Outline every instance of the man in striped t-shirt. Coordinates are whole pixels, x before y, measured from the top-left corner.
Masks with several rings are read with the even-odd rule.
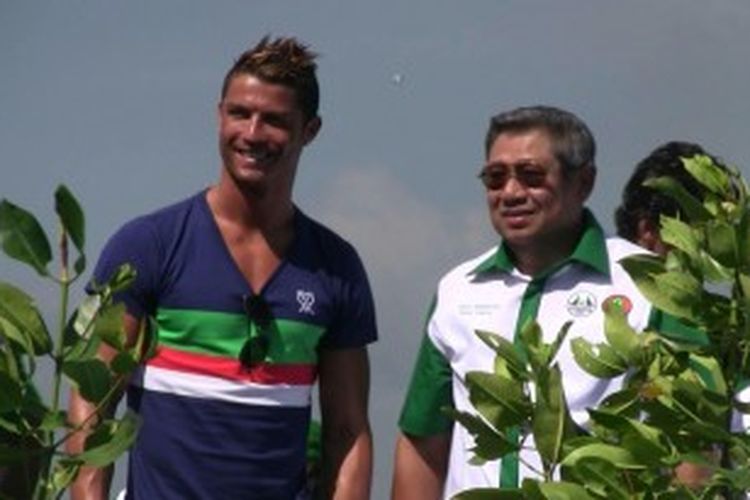
[[[627,313],[629,323],[638,330],[650,326],[677,338],[697,342],[706,339],[690,338],[695,333],[655,309],[645,300],[618,261],[629,254],[644,252],[626,239],[605,237],[595,217],[584,207],[596,179],[594,138],[586,125],[572,113],[552,107],[537,106],[516,109],[493,117],[485,142],[486,162],[479,175],[485,185],[491,223],[502,238],[500,245],[454,268],[440,280],[399,424],[401,431],[397,442],[393,494],[395,500],[410,500],[448,498],[465,489],[484,487],[517,487],[524,477],[535,477],[533,471],[542,469],[528,439],[520,455],[506,455],[502,460],[479,465],[470,463],[475,442],[466,429],[454,423],[440,411],[445,406],[474,413],[464,381],[467,371],[493,371],[494,352],[475,335],[476,329],[495,332],[514,342],[522,325],[534,318],[541,326],[547,343],[552,341],[564,323],[574,321],[556,359],[563,374],[563,384],[572,418],[583,427],[589,418],[586,410],[620,387],[621,379],[596,379],[581,369],[573,358],[569,340],[582,336],[595,343],[604,341],[603,305],[617,300]]]
[[[155,353],[133,376],[128,387],[128,404],[141,415],[143,424],[129,458],[127,498],[264,499],[307,498],[305,449],[313,384],[319,380],[323,444],[323,493],[324,497],[367,499],[371,480],[372,446],[367,411],[369,372],[366,345],[376,339],[374,306],[365,271],[353,246],[300,211],[292,201],[293,180],[303,148],[314,139],[320,127],[314,54],[293,38],[265,39],[240,56],[225,78],[218,107],[220,155],[223,163],[218,183],[178,203],[128,222],[108,242],[95,269],[95,279],[101,283],[122,263],[131,263],[137,270],[136,283],[119,297],[127,305],[126,329],[132,341],[145,318],[153,318]],[[84,468],[73,487],[73,498],[107,498],[108,471]],[[93,407],[73,393],[70,414],[73,422],[83,422]],[[71,450],[82,448],[84,433],[72,440]]]

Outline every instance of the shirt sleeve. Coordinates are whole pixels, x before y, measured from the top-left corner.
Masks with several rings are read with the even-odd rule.
[[[135,269],[136,275],[134,282],[127,288],[117,293],[113,299],[124,303],[128,312],[137,318],[154,314],[158,285],[158,281],[160,248],[155,229],[150,226],[146,218],[139,218],[126,224],[109,239],[101,253],[93,274],[93,283],[102,284],[109,280],[120,266],[124,264],[130,264]],[[92,290],[93,285],[89,284],[88,291]]]
[[[377,340],[377,332],[374,300],[366,273],[361,260],[354,249],[350,247],[347,258],[345,260],[346,270],[342,274],[347,277],[341,284],[337,318],[321,341],[321,348],[328,349],[341,349],[362,347]]]
[[[698,346],[708,346],[710,341],[706,332],[696,327],[690,326],[681,321],[677,318],[656,308],[652,308],[648,323],[648,327],[658,332],[662,335],[670,340]]]
[[[433,343],[425,329],[424,334],[411,380],[399,421],[399,427],[404,433],[419,436],[429,436],[447,432],[453,427],[453,420],[442,412],[443,407],[454,407],[452,392],[452,374],[450,365],[446,359]],[[428,321],[435,307],[434,299],[428,317]]]

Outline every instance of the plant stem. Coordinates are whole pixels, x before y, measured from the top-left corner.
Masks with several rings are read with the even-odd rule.
[[[55,347],[55,373],[52,411],[56,412],[59,408],[63,361],[62,355],[64,344],[63,340],[67,322],[67,310],[68,306],[70,282],[69,278],[67,253],[67,234],[63,229],[60,240],[61,263],[60,280],[60,287],[61,295],[59,316],[58,323],[58,338]]]
[[[52,406],[51,410],[54,414],[59,410],[62,379],[63,357],[63,341],[67,320],[67,313],[70,283],[68,265],[68,240],[66,230],[62,227],[59,242],[60,258],[60,275],[58,283],[60,290],[60,305],[58,323],[58,336],[54,349],[54,356],[55,370],[53,383]],[[40,499],[46,498],[50,479],[52,463],[52,454],[43,458],[40,473],[40,477],[34,497]],[[46,432],[46,442],[52,444],[55,440],[54,430]]]

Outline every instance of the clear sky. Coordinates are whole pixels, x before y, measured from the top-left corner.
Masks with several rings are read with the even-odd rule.
[[[88,253],[93,262],[108,236],[126,220],[196,192],[217,179],[220,165],[217,152],[215,107],[223,75],[239,53],[266,33],[298,36],[320,53],[323,131],[302,157],[295,196],[305,212],[334,228],[357,246],[369,271],[376,298],[381,340],[371,348],[372,378],[371,413],[376,440],[375,500],[388,496],[395,424],[421,333],[421,323],[438,277],[459,261],[478,254],[496,241],[486,217],[482,190],[475,176],[482,162],[482,141],[490,115],[520,105],[543,103],[571,109],[589,123],[598,141],[599,178],[590,205],[608,230],[622,185],[636,162],[657,145],[669,139],[693,140],[750,174],[750,143],[746,121],[750,114],[750,4],[745,0],[567,0],[498,0],[264,1],[129,0],[124,2],[4,0],[0,12],[0,195],[36,212],[50,214],[53,189],[63,181],[78,196],[88,214]],[[44,309],[52,315],[54,295],[43,291],[34,274],[1,258],[0,276],[41,295]],[[45,225],[54,230],[53,217],[44,216]]]

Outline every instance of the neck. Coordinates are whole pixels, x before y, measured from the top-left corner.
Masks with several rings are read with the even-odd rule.
[[[564,231],[557,232],[541,242],[537,241],[532,245],[517,245],[508,248],[512,251],[512,258],[516,268],[526,275],[534,277],[539,275],[563,261],[572,254],[580,239],[584,224],[580,224],[575,228]]]
[[[215,217],[243,227],[251,231],[256,230],[264,232],[282,230],[290,225],[293,219],[294,206],[290,195],[283,196],[273,193],[250,193],[242,190],[227,176],[222,176],[218,184],[210,188],[207,195],[208,202]]]

